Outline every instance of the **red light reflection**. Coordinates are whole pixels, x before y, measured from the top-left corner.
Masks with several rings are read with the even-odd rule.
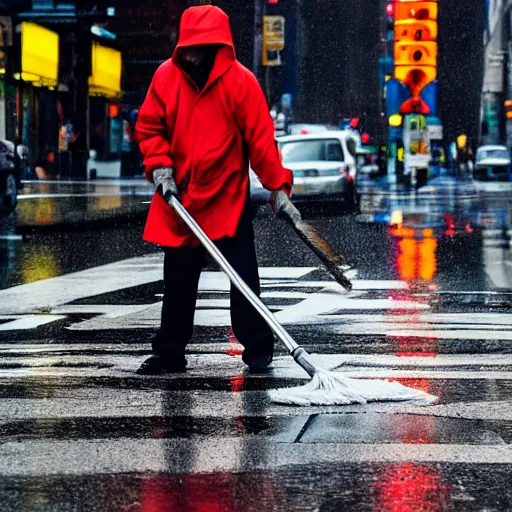
[[[451,494],[449,485],[441,479],[440,472],[436,467],[415,463],[398,463],[387,466],[373,485],[374,495],[374,510],[390,512],[436,512],[444,510],[450,510]]]
[[[226,350],[226,354],[232,356],[239,356],[241,355],[243,351],[243,347],[238,341],[235,336],[231,327],[229,328],[228,337],[229,348]]]
[[[243,475],[227,473],[211,473],[213,474],[149,475],[141,481],[139,491],[139,503],[129,510],[140,512],[222,512],[254,511],[267,510],[287,510],[286,503],[286,496],[276,480],[264,474],[251,474]],[[251,496],[258,497],[258,505],[247,500],[249,488]]]
[[[230,382],[231,391],[234,392],[239,392],[243,391],[245,383],[245,379],[244,375],[237,375],[229,378]]]
[[[389,298],[398,302],[402,301],[428,304],[428,298],[413,294],[415,290],[432,291],[438,288],[432,283],[437,271],[437,260],[436,256],[437,242],[432,229],[416,230],[399,226],[390,229],[390,233],[395,241],[395,268],[400,279],[409,283],[409,290],[405,292],[401,291],[390,291]],[[433,336],[408,335],[400,336],[399,332],[392,336],[388,336],[396,343],[396,355],[402,357],[437,357],[437,337]],[[421,309],[407,309],[399,307],[388,312],[390,324],[396,323],[398,331],[407,326],[407,330],[414,330],[423,331],[428,327],[420,316],[424,313]]]

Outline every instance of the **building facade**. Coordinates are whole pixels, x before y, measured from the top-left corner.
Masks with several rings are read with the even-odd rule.
[[[66,177],[85,178],[91,143],[91,106],[100,103],[102,112],[108,117],[110,102],[120,104],[122,59],[121,54],[115,47],[115,35],[105,29],[109,19],[115,14],[115,8],[102,2],[34,0],[27,2],[3,2],[0,21],[3,49],[0,109],[0,137],[8,139],[28,148],[31,169],[40,177]]]

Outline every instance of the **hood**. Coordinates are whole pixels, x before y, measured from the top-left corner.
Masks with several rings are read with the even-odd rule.
[[[179,39],[174,54],[182,47],[198,45],[222,45],[228,47],[231,51],[234,58],[234,46],[229,22],[229,18],[226,13],[216,6],[208,5],[203,5],[186,9],[183,14],[181,19],[179,33]]]
[[[202,5],[189,8],[184,11],[180,22],[179,37],[178,42],[172,57],[173,62],[183,71],[179,57],[179,50],[184,47],[199,45],[215,45],[219,46],[213,67],[210,73],[206,87],[227,71],[236,59],[234,46],[229,22],[229,18],[226,13],[216,6],[210,5]]]

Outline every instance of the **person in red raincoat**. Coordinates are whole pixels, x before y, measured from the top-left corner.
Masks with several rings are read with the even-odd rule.
[[[293,181],[291,172],[282,166],[274,136],[274,127],[264,95],[254,75],[237,61],[227,15],[219,8],[209,4],[185,9],[181,20],[179,40],[172,57],[157,69],[138,115],[135,132],[144,159],[145,173],[148,180],[154,183],[156,192],[151,203],[144,232],[144,239],[164,247],[164,294],[160,329],[152,344],[153,354],[137,372],[144,374],[155,374],[185,370],[185,348],[192,336],[194,315],[198,283],[206,252],[165,199],[174,193],[244,280],[256,294],[260,293],[259,280],[249,199],[249,162],[264,186],[273,192],[274,212],[278,211],[284,193],[290,195]],[[243,360],[252,370],[258,371],[267,367],[272,361],[274,342],[273,332],[238,290],[232,286],[230,298],[232,328],[237,339],[244,345]]]

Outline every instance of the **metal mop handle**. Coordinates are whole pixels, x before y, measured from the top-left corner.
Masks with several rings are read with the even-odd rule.
[[[187,225],[227,275],[231,281],[261,315],[276,335],[283,343],[300,366],[311,376],[316,372],[316,369],[308,359],[309,355],[304,348],[299,346],[295,341],[281,325],[259,298],[242,279],[229,263],[220,251],[208,237],[202,229],[174,195],[169,198],[169,203],[180,217]]]

